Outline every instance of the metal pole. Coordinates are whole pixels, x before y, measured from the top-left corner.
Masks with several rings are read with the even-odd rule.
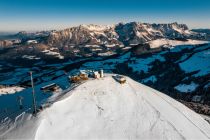
[[[30,71],[31,81],[32,92],[33,102],[34,113],[36,116],[37,110],[36,106],[35,93],[33,80],[32,71]]]

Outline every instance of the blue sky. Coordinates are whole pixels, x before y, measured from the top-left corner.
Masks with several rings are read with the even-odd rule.
[[[129,22],[134,21],[154,23],[167,23],[171,22],[186,23],[191,28],[210,28],[210,0],[0,0],[0,31],[12,31],[27,30],[31,31],[38,30],[61,29],[82,24],[112,24],[120,22]]]

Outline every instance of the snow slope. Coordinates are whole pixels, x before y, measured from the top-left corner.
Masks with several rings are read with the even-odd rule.
[[[167,47],[172,47],[182,45],[193,45],[204,44],[209,43],[208,41],[192,40],[190,39],[186,41],[171,40],[169,39],[157,39],[155,40],[150,41],[147,43],[149,43],[151,48],[158,48],[162,46]]]
[[[35,139],[92,139],[176,139],[174,140],[183,139],[210,139],[210,126],[202,117],[178,102],[164,94],[136,82],[127,77],[127,83],[122,85],[118,83],[110,76],[101,79],[88,81],[75,89],[69,92],[70,96],[65,99],[55,103],[53,106],[47,109],[40,114],[41,123],[35,135]]]

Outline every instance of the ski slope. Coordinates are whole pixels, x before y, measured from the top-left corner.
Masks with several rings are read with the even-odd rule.
[[[86,82],[69,92],[66,98],[55,103],[49,108],[40,113],[38,117],[39,121],[33,125],[37,126],[37,130],[33,132],[35,133],[31,139],[41,140],[66,139],[156,139],[172,139],[176,140],[183,139],[210,139],[210,125],[199,115],[173,99],[155,90],[134,81],[127,77],[126,83],[121,85],[112,78],[111,75],[107,75],[105,78],[90,80]],[[12,132],[16,139],[20,137],[23,134],[16,132]],[[24,134],[31,133],[31,129],[26,129]]]

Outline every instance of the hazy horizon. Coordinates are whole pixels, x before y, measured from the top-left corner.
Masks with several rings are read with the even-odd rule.
[[[190,29],[199,28],[210,28],[210,19],[209,15],[210,11],[210,1],[206,0],[205,1],[195,0],[188,1],[176,0],[158,0],[160,1],[152,0],[148,1],[134,0],[117,0],[113,1],[109,0],[103,0],[99,2],[96,0],[89,1],[87,0],[79,0],[75,1],[71,0],[23,0],[9,0],[5,1],[0,1],[0,17],[2,20],[0,23],[0,32],[7,32],[30,31],[53,30],[58,30],[80,25],[81,24],[95,24],[106,25],[115,24],[121,22],[125,22],[125,23],[134,21],[138,22],[149,23],[170,23],[175,22],[187,24]]]

